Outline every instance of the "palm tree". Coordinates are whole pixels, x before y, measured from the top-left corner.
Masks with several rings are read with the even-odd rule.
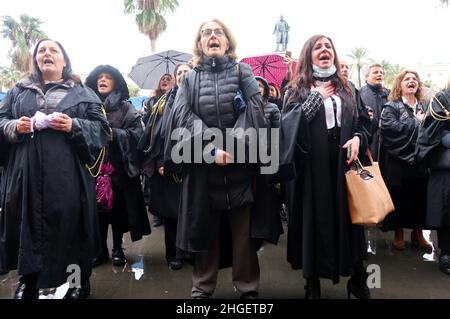
[[[8,68],[4,67],[0,67],[0,90],[3,89],[8,90],[14,86],[20,78],[21,76],[20,72],[15,69],[13,66]]]
[[[399,73],[405,69],[404,67],[398,64],[392,64],[386,69],[384,69],[384,81],[385,85],[389,87],[392,86],[393,83],[396,77]]]
[[[178,5],[178,0],[124,0],[124,11],[126,14],[135,15],[136,24],[138,25],[139,31],[149,37],[151,44],[151,50],[155,52],[156,41],[160,34],[165,31],[167,27],[167,23],[163,15],[169,11],[174,11]]]
[[[443,6],[445,6],[443,5],[448,6],[449,2],[448,0],[440,0],[441,5]]]
[[[42,22],[41,20],[32,17],[25,14],[21,14],[18,22],[10,16],[3,16],[2,21],[3,27],[0,33],[2,34],[3,38],[7,38],[12,42],[12,46],[8,53],[9,56],[12,60],[12,62],[16,69],[21,72],[25,72],[29,71],[30,67],[31,56],[30,49],[40,40],[47,37],[44,32],[40,29]]]
[[[351,53],[347,55],[348,57],[352,59],[351,64],[352,66],[356,67],[356,69],[358,73],[358,81],[359,89],[361,86],[361,72],[367,62],[369,51],[368,49],[361,47],[357,47],[353,49],[352,49]]]

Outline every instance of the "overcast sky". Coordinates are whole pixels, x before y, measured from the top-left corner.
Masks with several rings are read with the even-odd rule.
[[[219,18],[230,27],[238,42],[237,52],[240,58],[250,55],[272,52],[275,48],[274,25],[282,14],[291,27],[289,48],[297,58],[306,39],[314,34],[322,33],[331,37],[336,45],[339,57],[345,57],[353,47],[364,47],[370,50],[370,57],[379,60],[384,59],[391,62],[413,67],[420,63],[450,62],[450,44],[449,40],[450,20],[450,8],[442,9],[438,4],[438,0],[294,0],[180,0],[176,12],[167,14],[168,30],[157,40],[157,51],[169,49],[191,52],[195,33],[201,22],[214,18]],[[128,73],[133,65],[139,57],[151,54],[149,40],[143,35],[139,33],[133,17],[123,15],[123,0],[2,0],[0,4],[0,15],[10,15],[16,18],[23,12],[43,20],[42,28],[50,38],[60,41],[65,47],[71,59],[74,71],[81,74],[89,73],[98,64],[110,64],[117,67],[124,73]],[[8,66],[7,52],[10,46],[9,40],[0,39],[0,66]]]

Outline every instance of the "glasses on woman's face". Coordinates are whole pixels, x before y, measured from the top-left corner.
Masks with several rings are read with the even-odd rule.
[[[209,28],[201,31],[201,36],[204,38],[206,38],[210,36],[214,33],[216,37],[220,37],[224,36],[224,30],[220,28],[213,29],[209,29]]]

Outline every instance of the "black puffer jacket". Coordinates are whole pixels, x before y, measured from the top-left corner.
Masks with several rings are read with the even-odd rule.
[[[194,106],[194,109],[205,124],[210,128],[219,128],[223,133],[228,128],[233,128],[236,122],[237,118],[233,104],[233,100],[239,88],[239,81],[245,78],[253,76],[251,70],[248,66],[243,64],[238,68],[235,62],[226,57],[221,58],[205,58],[202,63],[196,70],[199,76],[198,87],[198,104]],[[208,175],[209,199],[213,210],[221,211],[236,208],[253,202],[253,198],[251,190],[251,178],[254,173],[246,164],[232,164],[225,166],[220,166],[213,164],[208,167]],[[224,139],[224,149],[226,150],[225,137]]]

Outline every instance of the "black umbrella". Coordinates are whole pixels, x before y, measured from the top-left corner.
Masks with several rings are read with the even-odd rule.
[[[129,75],[129,76],[141,89],[156,89],[160,80],[161,76],[167,73],[172,74],[176,65],[186,63],[193,58],[191,54],[190,54],[173,50],[170,50],[159,53],[153,54],[149,56],[138,59],[137,63],[133,67]]]

